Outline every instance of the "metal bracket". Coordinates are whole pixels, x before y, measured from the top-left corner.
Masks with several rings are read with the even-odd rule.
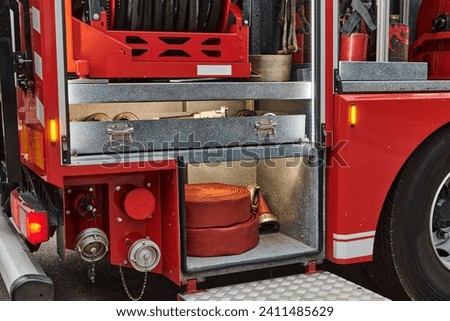
[[[305,273],[306,275],[310,275],[320,273],[317,269],[317,262],[315,261],[309,261],[307,266],[306,269]]]
[[[30,63],[33,61],[29,59],[27,59],[26,55],[28,54],[25,52],[15,52],[14,55],[14,59],[16,64],[18,65],[22,65],[26,63]]]
[[[277,124],[274,120],[266,118],[264,119],[258,120],[255,124],[256,131],[256,135],[261,138],[268,138],[266,137],[274,138],[276,135],[276,128]]]
[[[29,79],[29,71],[32,70],[32,60],[28,58],[27,52],[14,52],[13,55],[14,65],[14,69],[17,76],[16,80],[17,82],[17,86],[25,90],[34,88],[34,81],[31,79]]]
[[[243,24],[250,27],[251,25],[251,19],[252,5],[252,1],[254,0],[243,0],[242,8],[243,14]]]
[[[100,13],[104,11],[105,11],[104,6],[104,0],[88,0],[87,17],[89,21],[96,21],[100,19]]]
[[[107,126],[107,128],[108,140],[112,143],[114,142],[119,143],[120,146],[130,146],[132,142],[133,138],[134,129],[130,124],[126,123],[115,123],[117,124],[112,124]]]
[[[69,164],[70,162],[70,154],[68,145],[68,141],[67,136],[62,136],[61,141],[62,141],[61,145],[62,155],[62,163],[65,164]]]
[[[334,77],[335,75],[334,83],[335,87],[334,89],[336,93],[340,93],[343,92],[342,86],[342,82],[338,68],[334,70]]]

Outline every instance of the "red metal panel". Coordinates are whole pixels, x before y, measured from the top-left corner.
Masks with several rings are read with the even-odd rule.
[[[164,275],[177,284],[181,284],[180,234],[178,204],[178,191],[177,170],[173,168],[169,170],[152,169],[154,170],[138,171],[129,174],[120,174],[116,172],[108,175],[85,176],[79,175],[65,178],[64,200],[66,247],[74,250],[76,237],[82,230],[92,227],[100,228],[107,234],[110,246],[109,257],[112,264],[131,268],[128,256],[129,247],[139,239],[148,238],[157,244],[161,251],[161,261],[152,272]],[[137,188],[146,189],[154,195],[155,201],[155,208],[151,216],[143,220],[137,220],[128,215],[124,207],[124,201],[128,193]],[[82,199],[87,195],[97,200],[98,205],[102,210],[98,217],[83,217]]]
[[[418,16],[417,24],[416,28],[417,28],[416,34],[418,38],[427,33],[432,32],[433,25],[432,24],[433,20],[437,18],[441,14],[450,12],[450,1],[446,0],[422,0]]]
[[[417,39],[410,48],[410,56],[412,61],[427,62],[429,69],[429,79],[450,79],[450,65],[449,61],[450,53],[450,33],[448,30],[448,21],[447,15],[450,8],[450,0],[423,0],[421,4],[418,17],[416,29],[416,35]]]
[[[429,79],[450,79],[450,32],[446,31],[447,32],[427,33],[421,36],[411,47],[411,60],[419,62],[428,62],[429,71],[428,69]]]
[[[72,18],[72,29],[74,54],[75,60],[87,61],[89,68],[89,78],[174,78],[197,77],[250,77],[250,67],[248,55],[248,38],[249,28],[243,24],[241,11],[236,4],[229,4],[230,11],[235,17],[236,22],[224,33],[154,32],[124,31],[112,31],[107,29],[106,14],[101,14],[101,20],[93,22],[89,25],[77,19]],[[230,73],[224,74],[220,72],[206,75],[198,73],[197,66],[200,65],[228,65],[232,67]],[[80,74],[82,78],[88,75]]]
[[[327,231],[326,238],[327,258],[337,263],[346,264],[371,260],[371,252],[358,257],[358,250],[370,246],[383,204],[389,190],[397,174],[411,153],[432,133],[449,122],[448,102],[450,94],[394,94],[340,95],[335,97],[335,130],[333,134],[333,146],[328,155],[327,216]],[[353,104],[357,107],[357,123],[354,127],[349,124],[349,107]],[[337,243],[349,252],[336,259]]]
[[[44,144],[42,148],[45,152],[45,166],[53,170],[49,172],[57,171],[61,162],[59,141],[55,144],[50,144],[46,130],[49,128],[48,123],[48,118],[54,118],[59,120],[58,80],[57,73],[57,61],[56,57],[57,49],[54,1],[47,1],[33,0],[30,4],[38,10],[40,15],[39,26],[40,24],[40,34],[32,27],[33,49],[41,58],[42,64],[38,68],[42,68],[42,73],[41,77],[35,74],[35,93],[28,93],[24,94],[24,100],[26,112],[33,116],[33,121],[41,127],[39,129],[42,133],[41,140]],[[44,124],[40,124],[37,120],[37,106],[36,97],[38,98],[43,109],[43,120]],[[36,164],[31,159],[31,164],[27,162],[23,162],[33,170]],[[42,173],[41,171],[37,173],[46,179],[46,173]],[[30,121],[26,121],[27,125],[31,125]],[[38,62],[34,61],[35,69]],[[27,119],[31,119],[28,114]]]
[[[44,129],[38,118],[38,108],[37,99],[41,102],[43,98],[42,81],[36,72],[34,76],[35,93],[17,90],[18,100],[18,106],[19,136],[21,156],[25,162],[30,164],[33,169],[37,170],[41,173],[45,169],[44,154],[45,156],[44,145]],[[20,34],[22,50],[24,51],[31,48],[26,48],[25,34],[31,33],[31,43],[32,47],[31,54],[31,58],[42,57],[41,34],[32,25],[40,26],[40,22],[39,15],[33,16],[34,12],[40,13],[40,1],[34,0],[30,2],[30,8],[34,8],[37,10],[30,10],[30,30],[25,30],[24,11],[23,5],[19,2],[20,12]],[[34,61],[34,70],[41,70],[41,66],[40,62]],[[36,20],[34,24],[32,23],[33,19]]]

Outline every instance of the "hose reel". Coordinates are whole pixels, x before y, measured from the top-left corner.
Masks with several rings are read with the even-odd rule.
[[[73,60],[68,65],[68,72],[76,74],[80,78],[104,79],[165,78],[248,78],[252,75],[248,54],[249,27],[241,7],[235,1],[229,0],[72,0],[72,26],[68,40],[73,42]],[[89,43],[80,39],[89,39]]]
[[[116,30],[147,31],[214,32],[223,32],[229,11],[230,0],[122,0],[106,0],[104,4],[104,8],[107,12],[109,29]]]

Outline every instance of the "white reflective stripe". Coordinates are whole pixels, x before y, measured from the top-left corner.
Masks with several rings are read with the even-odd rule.
[[[42,80],[43,80],[43,72],[42,59],[40,55],[35,52],[34,53],[34,62],[35,72],[38,77]]]
[[[11,41],[12,51],[15,52],[16,52],[16,43],[15,26],[15,16],[14,11],[10,9],[10,15],[11,33]]]
[[[36,105],[37,113],[37,117],[41,124],[45,127],[44,107],[42,103],[39,99],[40,98],[36,98]]]
[[[197,75],[200,76],[228,76],[232,75],[232,66],[230,65],[198,65],[197,68]]]
[[[336,259],[349,259],[367,256],[372,255],[373,253],[374,238],[368,238],[359,240],[351,241],[339,241],[333,240],[333,257]]]
[[[57,49],[56,56],[57,77],[58,81],[58,94],[59,116],[59,127],[61,136],[67,136],[67,125],[66,127],[67,113],[66,80],[66,73],[65,50],[65,37],[64,32],[65,28],[64,23],[64,16],[63,1],[59,0],[54,0],[55,6],[55,18],[56,40],[56,51]]]
[[[336,240],[350,240],[354,239],[370,237],[375,236],[376,231],[369,231],[367,232],[363,232],[351,234],[338,234],[334,233],[332,237]]]
[[[37,8],[33,7],[32,8],[32,21],[33,29],[37,31],[39,33],[41,33],[40,13],[40,12]]]

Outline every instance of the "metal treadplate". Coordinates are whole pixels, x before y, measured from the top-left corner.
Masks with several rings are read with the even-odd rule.
[[[191,294],[181,294],[180,298],[187,301],[383,301],[387,299],[373,292],[335,275],[328,272],[322,272],[314,274],[301,274],[234,285],[209,289],[204,292]]]

